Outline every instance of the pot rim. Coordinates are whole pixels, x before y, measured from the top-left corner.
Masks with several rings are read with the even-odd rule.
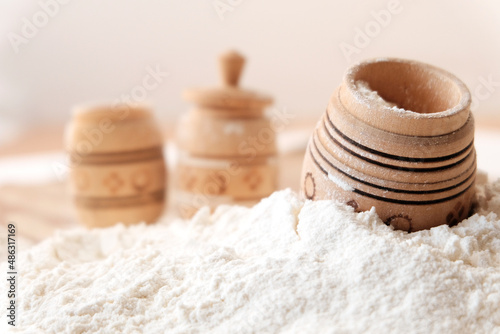
[[[375,58],[360,62],[348,68],[344,75],[343,82],[340,89],[341,101],[350,112],[367,123],[377,128],[394,133],[417,136],[433,136],[446,134],[457,130],[465,124],[470,113],[471,95],[465,84],[453,74],[434,66],[417,61],[398,58]],[[396,108],[381,104],[376,104],[367,97],[359,92],[355,77],[363,68],[382,63],[391,63],[404,64],[415,67],[429,74],[429,79],[442,77],[452,83],[460,97],[457,103],[443,111],[423,113]]]

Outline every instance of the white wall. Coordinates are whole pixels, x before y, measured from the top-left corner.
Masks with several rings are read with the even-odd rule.
[[[60,5],[55,14],[33,37],[28,37],[15,47],[14,36],[21,37],[25,19],[33,23],[34,15],[44,25],[41,4],[52,3],[57,0],[19,1],[0,0],[0,122],[29,123],[62,123],[68,121],[71,105],[91,100],[112,100],[130,92],[148,74],[146,67],[157,67],[170,73],[157,88],[148,92],[148,99],[163,122],[175,120],[188,106],[180,97],[181,91],[189,86],[210,85],[218,82],[215,58],[223,50],[234,47],[246,55],[249,61],[241,84],[273,94],[277,105],[302,115],[320,116],[347,66],[360,59],[378,56],[406,57],[430,63],[452,71],[484,99],[478,106],[477,114],[496,113],[500,103],[500,86],[491,93],[480,87],[482,78],[500,82],[500,2],[492,0],[474,1],[467,0],[423,1],[399,0],[400,12],[391,15],[390,22],[377,33],[372,12],[388,8],[389,0],[366,1],[224,0],[217,1],[234,4],[233,10],[226,12],[222,21],[213,6],[214,0],[147,0],[74,0]],[[373,29],[375,36],[350,59],[346,58],[339,47],[343,43],[354,45],[357,28],[364,30],[367,26]]]

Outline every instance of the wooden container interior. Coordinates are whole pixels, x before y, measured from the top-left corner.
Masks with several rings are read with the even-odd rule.
[[[423,67],[413,62],[375,62],[360,66],[357,71],[352,73],[352,77],[354,81],[362,80],[368,83],[372,90],[377,91],[380,96],[385,100],[396,104],[399,108],[418,113],[433,113],[445,111],[451,109],[460,103],[463,93],[461,87],[453,79],[432,67]]]
[[[411,136],[433,136],[446,134],[457,130],[463,126],[468,119],[471,101],[471,95],[464,83],[450,73],[434,66],[414,61],[401,59],[384,58],[365,61],[352,67],[346,72],[340,92],[341,100],[356,117],[377,128],[386,131]],[[362,94],[358,87],[360,81],[366,82],[372,91],[376,91],[379,96],[390,103],[394,103],[397,107],[376,103]]]

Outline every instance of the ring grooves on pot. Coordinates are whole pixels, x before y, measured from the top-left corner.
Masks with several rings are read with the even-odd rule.
[[[399,59],[383,59],[361,63],[348,70],[342,84],[333,95],[326,111],[312,134],[304,161],[301,184],[303,196],[309,199],[335,199],[349,204],[357,211],[369,210],[374,205],[381,219],[397,228],[414,231],[465,219],[471,208],[475,188],[476,156],[473,143],[474,129],[473,118],[469,111],[470,95],[464,84],[447,72],[425,64]],[[403,109],[411,107],[416,111]],[[372,90],[366,91],[367,86]]]
[[[327,149],[325,149],[325,155],[341,162],[356,170],[365,169],[364,174],[383,179],[391,180],[395,181],[402,180],[413,183],[438,182],[461,174],[471,166],[475,160],[475,154],[473,150],[465,157],[461,160],[451,165],[434,168],[425,168],[425,164],[421,164],[422,168],[407,168],[391,165],[385,165],[375,160],[368,159],[362,155],[354,155],[346,150],[342,147],[334,143]],[[322,135],[327,136],[322,131],[318,131],[318,138]],[[324,140],[318,139],[318,140],[324,145]]]
[[[370,157],[371,152],[367,151],[361,152],[356,152],[356,149],[349,148],[338,140],[331,133],[328,129],[325,123],[323,123],[324,132],[334,144],[351,155],[364,161],[378,166],[396,170],[414,172],[418,173],[440,171],[455,167],[464,162],[472,153],[472,143],[464,150],[462,150],[460,155],[453,161],[443,161],[450,164],[444,164],[442,163],[436,166],[430,166],[424,159],[420,159],[420,161],[414,161],[411,166],[397,165],[393,162],[387,162],[381,161],[382,159],[375,157]],[[402,159],[393,159],[398,160],[396,163],[401,161],[405,162],[405,158],[403,156]],[[447,160],[453,160],[451,158]]]
[[[88,197],[76,196],[75,201],[76,205],[81,206],[87,208],[114,208],[119,207],[140,206],[145,204],[154,203],[163,203],[165,196],[165,192],[162,190],[154,192],[140,195],[132,196],[123,196],[115,198],[92,197]]]
[[[368,158],[389,164],[395,161],[402,165],[417,166],[421,163],[426,163],[426,165],[430,167],[435,166],[441,166],[445,163],[453,163],[462,159],[468,154],[469,154],[473,147],[473,140],[463,149],[445,156],[431,157],[411,157],[391,154],[380,151],[377,150],[364,145],[354,140],[343,133],[336,127],[327,113],[325,113],[323,124],[326,128],[329,136],[335,141],[341,143],[342,146],[353,151],[362,151],[366,156]]]
[[[96,165],[94,164],[107,165],[129,163],[131,162],[163,159],[163,153],[162,149],[159,145],[158,147],[146,148],[147,149],[118,152],[92,153],[76,158],[76,154],[70,154],[70,160],[73,162],[77,162],[81,164],[89,164]]]
[[[313,146],[318,153],[319,157],[310,152],[313,160],[320,170],[328,177],[334,173],[339,174],[341,178],[347,178],[346,183],[353,188],[352,191],[365,196],[376,198],[382,201],[393,202],[404,204],[420,205],[438,203],[452,199],[462,194],[471,187],[474,182],[474,175],[475,169],[467,179],[451,187],[429,191],[414,191],[394,188],[390,188],[370,183],[362,179],[357,179],[350,174],[343,171],[322,155],[315,142]],[[399,199],[396,194],[406,194],[404,201]],[[332,169],[325,168],[325,163]],[[419,202],[418,198],[425,198]],[[394,193],[391,197],[390,193]],[[379,180],[383,182],[385,180]]]

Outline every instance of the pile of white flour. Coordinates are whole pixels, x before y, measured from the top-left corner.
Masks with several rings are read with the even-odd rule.
[[[409,333],[491,333],[500,331],[500,181],[479,188],[478,213],[454,227],[443,226],[410,234],[387,227],[374,212],[354,213],[351,207],[330,201],[304,202],[290,190],[278,191],[251,209],[240,207],[221,207],[211,216],[203,208],[190,222],[180,221],[150,225],[64,232],[21,254],[18,263],[21,273],[18,288],[20,332],[33,333],[252,333],[384,333],[388,332]]]

